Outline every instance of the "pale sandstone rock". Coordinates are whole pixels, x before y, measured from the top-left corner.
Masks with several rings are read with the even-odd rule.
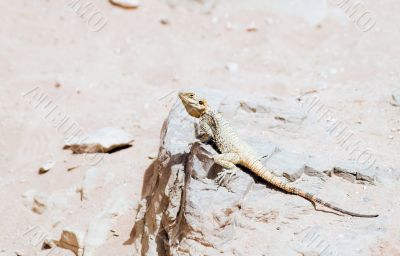
[[[107,170],[94,167],[90,168],[86,172],[81,185],[75,190],[81,194],[81,199],[84,200],[88,200],[90,192],[96,189],[96,188],[100,188],[105,186],[114,179],[115,175],[114,173],[110,172]]]
[[[104,129],[97,130],[88,134],[82,138],[75,138],[68,142],[64,145],[64,149],[70,149],[73,153],[77,154],[86,153],[108,153],[116,149],[125,147],[130,145],[134,140],[132,135],[124,131],[119,128],[114,127],[102,128]]]
[[[324,242],[330,244],[328,254],[339,253],[347,256],[368,255],[369,247],[381,236],[380,227],[386,223],[382,218],[358,220],[315,210],[311,203],[300,197],[287,194],[268,185],[253,174],[244,172],[237,167],[237,176],[227,188],[218,186],[214,180],[221,167],[213,164],[212,155],[217,153],[213,146],[194,143],[194,120],[187,117],[184,110],[179,106],[172,110],[162,128],[160,149],[158,158],[148,170],[143,185],[143,199],[138,206],[135,224],[130,242],[135,243],[136,255],[174,255],[297,255],[314,251],[320,253],[324,248],[317,247]],[[322,158],[317,155],[311,156],[305,152],[295,152],[269,142],[258,133],[250,134],[252,127],[246,126],[248,122],[257,111],[239,111],[241,103],[249,100],[232,100],[228,103],[223,103],[220,96],[212,94],[204,94],[214,108],[227,110],[227,116],[242,138],[247,141],[261,154],[271,156],[264,163],[282,179],[287,175],[300,173],[293,184],[298,187],[350,210],[375,213],[377,207],[369,207],[371,201],[367,198],[373,194],[363,194],[364,200],[359,200],[353,190],[361,190],[363,186],[343,180],[332,179],[322,172],[337,165],[345,169],[347,164],[341,159]],[[296,131],[303,125],[304,116],[301,109],[289,105],[295,103],[281,99],[280,105],[275,104],[276,98],[263,102],[251,99],[247,105],[261,105],[256,109],[261,109],[269,113],[265,117],[271,122],[280,122],[276,129],[284,128]],[[283,117],[288,121],[274,120],[275,116]],[[386,174],[376,170],[373,174],[382,176]],[[313,240],[314,236],[319,239],[316,244]]]
[[[126,191],[129,189],[125,186],[121,186],[110,193],[110,197],[107,200],[104,207],[104,211],[102,213],[102,217],[104,218],[113,219],[117,217],[122,215],[132,208],[131,201],[130,203],[129,199],[125,196],[130,193]]]
[[[110,234],[110,230],[113,222],[111,219],[104,216],[99,216],[94,219],[89,225],[86,235],[85,242],[84,256],[95,256],[96,254],[96,249],[102,245],[107,239],[107,238]]]
[[[50,218],[55,222],[59,221],[59,219],[63,212],[67,209],[69,202],[71,198],[76,196],[74,187],[69,189],[64,189],[57,191],[53,192],[52,194],[48,194],[31,189],[26,191],[22,196],[22,201],[24,206],[33,211],[34,213],[41,214],[45,213],[47,211],[51,212]]]
[[[96,216],[93,219],[89,224],[86,233],[84,244],[84,256],[96,256],[96,250],[104,244],[109,236],[111,235],[112,226],[118,216],[122,215],[128,211],[130,207],[129,201],[126,197],[127,191],[127,187],[119,187],[110,193],[110,196],[107,200],[104,205],[104,210]]]
[[[125,186],[121,186],[110,192],[110,196],[104,204],[103,209],[100,213],[93,217],[94,218],[81,229],[64,229],[62,239],[57,243],[59,247],[67,249],[79,254],[84,252],[84,256],[95,256],[97,249],[104,244],[109,236],[113,235],[111,231],[112,229],[112,225],[115,223],[116,217],[120,216],[127,212],[131,208],[130,203],[126,196],[128,193],[128,188]]]

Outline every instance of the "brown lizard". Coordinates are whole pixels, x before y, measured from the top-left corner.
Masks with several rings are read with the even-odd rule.
[[[283,182],[263,165],[256,153],[249,145],[241,140],[230,125],[223,119],[222,115],[211,109],[206,100],[199,98],[196,94],[191,92],[185,93],[180,92],[179,97],[189,115],[196,118],[200,119],[199,125],[201,130],[200,139],[203,142],[213,140],[221,154],[218,154],[213,157],[215,163],[227,169],[222,175],[233,174],[229,170],[233,169],[236,165],[244,166],[266,181],[286,192],[300,196],[312,202],[314,206],[317,203],[334,210],[351,216],[360,217],[377,217],[377,214],[361,214],[348,211],[335,206],[325,201],[310,193],[305,192],[289,184]]]

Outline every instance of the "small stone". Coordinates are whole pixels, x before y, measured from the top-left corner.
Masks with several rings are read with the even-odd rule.
[[[78,168],[78,166],[72,166],[74,167],[70,167],[66,170],[69,172]]]
[[[43,214],[44,212],[47,208],[47,198],[43,195],[36,195],[33,200],[32,211],[38,214]]]
[[[56,242],[53,240],[49,239],[45,239],[43,242],[42,247],[42,249],[50,249],[56,247]]]
[[[15,251],[15,255],[18,256],[23,256],[24,255],[23,252],[19,251],[21,250],[16,250],[18,251]]]
[[[55,163],[55,162],[51,160],[49,161],[48,161],[42,165],[39,169],[38,173],[41,174],[47,173],[49,171],[54,167]]]
[[[85,235],[85,231],[79,230],[75,228],[65,228],[62,232],[61,236],[58,242],[56,242],[57,246],[65,249],[70,250],[76,254],[77,255],[82,255],[83,253]]]
[[[119,237],[119,235],[116,230],[112,229],[109,231],[114,234],[111,234],[115,237]]]
[[[168,20],[164,18],[162,19],[160,19],[160,23],[163,25],[169,25],[170,24],[169,20]]]
[[[47,208],[48,203],[48,199],[46,195],[42,193],[40,193],[34,190],[27,190],[22,196],[24,205],[35,213],[40,214],[44,213],[44,212]]]
[[[120,7],[126,9],[135,9],[139,7],[140,6],[140,2],[137,0],[109,0],[112,5]]]
[[[257,28],[254,22],[252,22],[247,28],[247,32],[256,32],[257,30]]]
[[[400,89],[395,90],[392,94],[392,98],[391,103],[393,106],[400,107]]]
[[[225,67],[230,73],[236,73],[238,70],[238,64],[236,63],[227,63]]]

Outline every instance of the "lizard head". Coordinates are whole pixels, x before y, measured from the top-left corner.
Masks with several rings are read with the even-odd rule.
[[[195,93],[189,92],[180,92],[178,95],[188,114],[193,117],[197,118],[201,117],[206,110],[207,106],[207,101],[203,99],[200,99]]]

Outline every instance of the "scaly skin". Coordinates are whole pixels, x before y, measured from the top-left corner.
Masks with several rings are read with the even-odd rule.
[[[254,150],[246,143],[241,141],[230,125],[226,122],[220,114],[212,110],[208,105],[206,100],[198,98],[194,93],[179,93],[179,97],[189,115],[200,119],[201,141],[205,142],[211,139],[215,142],[221,154],[214,156],[214,161],[218,164],[227,169],[231,169],[238,165],[244,166],[269,183],[289,193],[300,196],[310,201],[314,204],[317,203],[334,210],[355,217],[377,217],[377,215],[360,214],[348,211],[332,205],[325,201],[310,193],[305,192],[289,184],[283,182],[266,168],[262,163]]]

